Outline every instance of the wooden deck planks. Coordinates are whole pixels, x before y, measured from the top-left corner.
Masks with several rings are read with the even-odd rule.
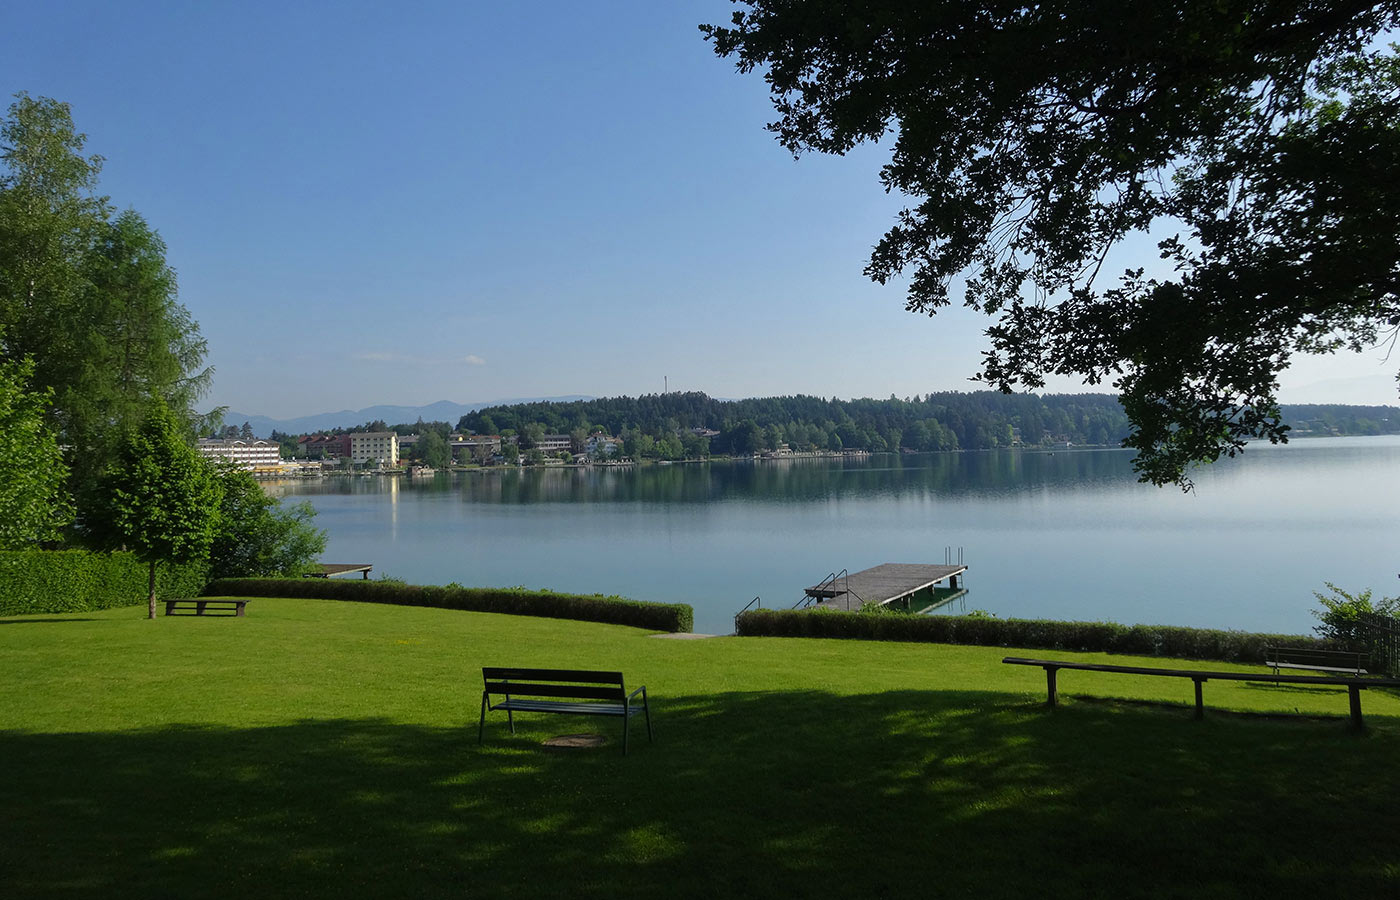
[[[834,583],[813,586],[805,589],[807,596],[820,599],[816,606],[853,611],[865,604],[884,604],[960,575],[967,570],[965,565],[940,565],[888,563],[838,578]]]

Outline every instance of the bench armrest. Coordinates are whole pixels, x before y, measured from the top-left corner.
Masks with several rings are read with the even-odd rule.
[[[627,698],[629,702],[639,694],[642,694],[644,699],[646,694],[646,686],[643,685],[629,694]]]

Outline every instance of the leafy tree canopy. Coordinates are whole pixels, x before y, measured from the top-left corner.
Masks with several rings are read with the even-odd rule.
[[[221,490],[210,467],[188,443],[183,427],[163,404],[157,404],[137,428],[129,433],[110,462],[101,484],[104,512],[100,519],[102,535],[110,546],[124,546],[150,565],[149,617],[155,618],[156,565],[161,562],[182,562],[205,558],[212,543]]]
[[[72,488],[79,504],[81,526],[96,499],[94,487],[123,434],[136,426],[153,400],[168,405],[192,434],[199,419],[191,408],[207,387],[212,371],[200,367],[207,347],[188,311],[176,301],[176,277],[166,261],[164,242],[134,210],[115,214],[107,198],[95,194],[102,158],[84,155],[86,136],[76,131],[67,104],[20,93],[0,124],[0,320],[6,327],[0,338],[0,360],[33,359],[35,387],[53,392],[50,416],[62,443],[71,448]]]
[[[720,57],[734,57],[741,72],[763,69],[779,117],[769,127],[790,152],[844,153],[861,142],[887,140],[892,155],[880,174],[886,189],[910,197],[910,204],[876,246],[865,272],[880,283],[909,272],[908,309],[931,314],[949,303],[956,280],[963,277],[962,302],[995,317],[980,378],[1002,390],[1042,387],[1048,374],[1112,383],[1121,393],[1144,481],[1189,485],[1189,466],[1237,452],[1250,437],[1286,438],[1276,398],[1277,377],[1293,354],[1366,348],[1400,321],[1400,62],[1371,43],[1400,20],[1400,2],[1228,1],[1018,3],[884,0],[735,0],[743,5],[727,27],[700,26]],[[1154,228],[1177,235],[1160,244],[1175,276],[1146,279],[1138,269],[1108,287],[1099,276],[1108,252],[1128,234]]]
[[[27,390],[33,366],[28,362],[11,363],[0,361],[0,549],[21,549],[58,538],[62,527],[71,517],[71,510],[63,488],[66,471],[56,439],[46,421],[49,396],[47,392],[32,393]]]
[[[306,573],[325,549],[326,533],[312,526],[315,510],[305,502],[286,507],[265,492],[260,484],[246,471],[230,466],[223,466],[216,470],[221,496],[210,548],[210,574],[212,578],[234,577],[296,576]]]

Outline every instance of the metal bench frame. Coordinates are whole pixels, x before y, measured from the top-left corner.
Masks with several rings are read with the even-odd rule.
[[[511,733],[515,733],[514,712],[531,712],[618,717],[623,719],[623,754],[628,753],[628,727],[631,717],[640,713],[645,716],[649,742],[654,741],[646,687],[642,686],[627,693],[622,673],[603,671],[482,667],[484,686],[477,743],[483,740],[486,712],[496,710],[506,710]],[[492,696],[504,696],[504,700],[491,703]],[[640,704],[633,703],[640,694]],[[555,699],[519,699],[523,698],[556,698]]]
[[[1193,680],[1195,687],[1195,717],[1200,720],[1204,715],[1202,684],[1210,680],[1252,681],[1279,684],[1316,684],[1347,687],[1349,692],[1351,723],[1358,730],[1364,728],[1360,700],[1360,691],[1370,687],[1400,687],[1400,679],[1322,676],[1310,675],[1274,675],[1254,673],[1186,670],[1069,662],[1067,661],[1005,657],[1003,663],[1043,667],[1047,675],[1048,706],[1057,706],[1056,672],[1060,669],[1185,678]]]

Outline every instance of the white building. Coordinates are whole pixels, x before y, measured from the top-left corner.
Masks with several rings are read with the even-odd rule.
[[[387,467],[397,466],[399,459],[398,435],[393,432],[371,432],[369,433],[351,433],[350,438],[350,458],[354,464],[372,463]]]
[[[198,441],[198,451],[204,458],[228,461],[241,468],[252,471],[276,469],[281,467],[280,446],[277,442],[257,439],[252,440],[203,438]]]

